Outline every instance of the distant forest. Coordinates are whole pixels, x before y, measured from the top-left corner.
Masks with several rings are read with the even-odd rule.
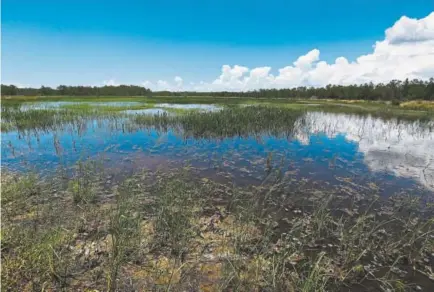
[[[325,87],[302,87],[283,89],[265,89],[241,92],[231,92],[227,91],[217,92],[188,92],[152,91],[148,88],[132,85],[108,86],[97,87],[85,86],[69,86],[61,85],[56,88],[52,88],[43,86],[40,88],[19,88],[13,85],[1,85],[1,96],[17,96],[21,95],[26,96],[147,96],[151,97],[164,96],[203,96],[226,97],[244,97],[267,98],[313,98],[336,99],[354,99],[399,101],[421,99],[434,101],[434,77],[428,81],[418,80],[410,80],[400,81],[394,80],[386,84],[381,83],[377,84],[370,83],[358,85],[328,85]]]

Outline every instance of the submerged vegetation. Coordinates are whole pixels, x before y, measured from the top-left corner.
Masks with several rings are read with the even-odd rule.
[[[416,291],[424,287],[428,290],[433,287],[434,235],[433,206],[417,198],[404,194],[386,199],[379,199],[374,186],[363,193],[339,194],[338,190],[323,192],[314,191],[302,182],[288,184],[283,177],[272,175],[261,186],[245,188],[224,185],[208,179],[194,178],[196,170],[189,168],[163,172],[140,172],[113,186],[105,186],[105,193],[114,195],[103,196],[98,173],[89,173],[82,170],[89,162],[82,162],[69,186],[62,189],[62,176],[49,181],[32,176],[4,173],[2,177],[2,285],[20,290],[97,289],[112,291],[162,290],[182,291],[199,288],[204,291],[261,291],[269,289],[275,291],[349,291],[370,289],[388,291]],[[77,189],[92,194],[90,199],[77,199]]]
[[[238,100],[203,109],[164,106],[174,97],[153,98],[122,104],[58,104],[56,108],[27,107],[13,100],[2,106],[2,158],[1,195],[2,287],[8,291],[344,291],[430,291],[434,289],[434,209],[432,193],[397,185],[394,192],[385,193],[386,186],[378,183],[380,174],[367,175],[371,170],[360,164],[371,157],[359,157],[354,145],[369,130],[380,129],[374,133],[388,140],[398,130],[400,140],[407,138],[405,128],[396,115],[415,118],[422,116],[428,120],[410,123],[412,152],[403,154],[416,162],[404,164],[407,172],[416,171],[424,175],[425,186],[432,186],[429,157],[416,156],[417,143],[425,142],[422,155],[427,153],[433,125],[429,102],[413,102],[390,106],[380,102],[300,100],[291,104],[281,101]],[[330,113],[310,113],[319,109],[329,112],[343,111],[360,114],[373,114],[361,120],[359,116],[339,115],[346,129],[352,126],[344,123],[354,122],[358,127],[346,145],[343,138],[325,139],[325,135],[342,135]],[[56,155],[61,162],[48,174],[33,164],[33,156],[40,155],[44,160]],[[165,109],[161,114],[126,113],[125,110]],[[314,180],[314,168],[324,168],[327,173],[323,180]],[[376,145],[374,159],[383,163],[379,143],[369,142]],[[31,164],[30,169],[3,162],[11,157],[11,162]],[[385,148],[387,154],[397,161],[401,153]],[[421,115],[413,115],[408,108],[424,107]],[[54,144],[53,153],[31,152],[35,148],[50,151],[50,142]],[[166,151],[178,147],[177,151],[155,154],[158,145]],[[303,174],[298,172],[299,163],[309,165]],[[395,117],[389,120],[374,119],[375,115]],[[318,147],[302,147],[304,143],[318,143]],[[201,97],[183,100],[200,103]],[[114,154],[106,149],[117,147],[120,151]],[[90,132],[82,139],[74,139],[86,131]],[[201,162],[195,165],[188,159],[193,157]],[[288,144],[296,135],[299,141]],[[393,148],[400,143],[392,138]],[[87,146],[92,155],[82,152]],[[318,137],[305,136],[313,131]],[[321,157],[314,151],[327,153]],[[54,167],[44,163],[42,168]],[[246,157],[242,153],[256,153]],[[157,167],[150,166],[155,159]],[[138,132],[136,136],[125,133]]]

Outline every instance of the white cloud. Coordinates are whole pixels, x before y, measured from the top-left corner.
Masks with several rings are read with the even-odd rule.
[[[109,79],[111,80],[105,80],[101,83],[105,86],[116,86],[120,85],[113,79]]]
[[[251,90],[263,88],[284,88],[300,86],[324,86],[328,84],[358,84],[372,81],[373,83],[387,82],[394,79],[428,79],[434,76],[434,12],[422,19],[413,19],[403,16],[391,27],[385,30],[385,39],[375,43],[372,53],[360,56],[355,61],[350,62],[344,57],[339,57],[332,64],[320,60],[320,53],[319,49],[314,49],[301,56],[290,65],[279,69],[277,75],[271,74],[271,67],[248,68],[240,65],[223,65],[219,76],[214,80],[209,82],[189,83],[185,85],[179,76],[175,78],[174,84],[164,81],[158,81],[155,87],[151,82],[149,87],[154,90],[163,90],[234,91]]]
[[[168,82],[163,80],[158,80],[157,85],[158,88],[165,89],[169,89],[170,86]]]
[[[395,43],[410,42],[414,42],[432,40],[434,39],[434,11],[429,16],[421,20],[413,19],[404,16],[391,27],[386,30],[386,38],[391,44]]]
[[[25,84],[24,84],[17,82],[2,81],[1,83],[5,85],[13,85],[17,87],[18,88],[27,88],[32,86]]]
[[[155,89],[153,88],[155,87],[153,83],[149,81],[143,81],[141,85],[147,88]]]
[[[313,49],[305,55],[303,56],[301,56],[293,63],[295,67],[297,67],[303,70],[307,70],[311,68],[312,67],[312,63],[318,61],[319,59],[320,51],[317,49]]]
[[[173,84],[167,81],[163,80],[158,80],[155,84],[152,82],[147,80],[141,83],[141,85],[152,90],[157,91],[180,91],[184,89],[184,83],[183,79],[179,76],[175,76],[173,80]]]
[[[176,88],[181,89],[182,89],[183,85],[183,79],[181,77],[177,76],[174,79],[174,83],[175,81]]]

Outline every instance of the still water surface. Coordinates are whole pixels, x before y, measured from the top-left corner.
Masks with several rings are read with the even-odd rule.
[[[32,169],[41,172],[50,172],[61,166],[70,167],[80,159],[89,157],[103,159],[110,166],[118,170],[137,168],[155,168],[170,162],[189,163],[202,169],[228,173],[230,179],[237,183],[260,184],[269,168],[280,170],[285,174],[299,180],[303,179],[315,182],[323,182],[324,187],[350,180],[358,184],[375,184],[383,194],[389,194],[410,188],[423,193],[434,193],[434,121],[401,121],[397,119],[385,120],[368,116],[315,112],[308,112],[298,118],[290,135],[277,136],[264,133],[243,137],[223,137],[216,139],[186,137],[181,131],[170,128],[166,131],[158,131],[152,128],[135,128],[127,131],[123,120],[99,120],[89,121],[80,126],[66,125],[50,132],[29,132],[25,134],[15,131],[2,133],[2,167],[18,170]]]

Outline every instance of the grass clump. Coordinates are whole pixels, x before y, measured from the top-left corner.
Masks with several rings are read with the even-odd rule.
[[[40,291],[61,288],[66,286],[73,260],[72,256],[69,252],[68,248],[71,238],[69,234],[60,228],[51,228],[47,230],[38,230],[36,231],[32,228],[19,228],[21,230],[5,228],[2,237],[2,266],[3,270],[2,275],[2,283],[3,287],[16,288],[20,287],[24,290]]]
[[[182,175],[179,177],[174,178],[167,183],[159,185],[155,192],[154,202],[152,208],[155,215],[154,225],[155,233],[159,235],[155,239],[154,245],[161,247],[167,246],[175,256],[179,256],[183,257],[188,251],[189,242],[198,232],[193,224],[197,220],[202,208],[203,194],[200,193],[199,190],[191,186]]]
[[[71,234],[63,226],[63,222],[60,210],[54,204],[51,190],[52,186],[41,181],[39,177],[33,174],[23,176],[2,172],[2,286],[14,290],[33,290],[38,291],[63,288],[66,284],[66,280],[73,266],[72,259],[68,246],[71,240]]]
[[[100,102],[100,104],[96,103],[91,104],[86,102],[82,102],[82,103],[63,105],[61,108],[70,110],[94,112],[95,114],[108,113],[114,113],[121,112],[127,110],[134,110],[149,109],[154,108],[154,104],[150,103],[145,103],[137,105],[112,105],[108,102],[109,103]]]
[[[14,107],[2,106],[1,125],[2,132],[6,132],[14,130],[21,132],[36,131],[53,131],[66,125],[71,125],[79,127],[87,121],[96,120],[103,118],[108,119],[113,119],[121,117],[117,112],[106,111],[102,110],[96,111],[86,106],[79,105],[77,108],[71,109],[29,109],[23,110],[18,107]]]
[[[136,291],[145,288],[150,290],[181,291],[197,290],[216,291],[352,291],[356,289],[387,290],[411,290],[415,283],[428,291],[434,274],[431,268],[434,230],[433,207],[409,194],[401,194],[382,199],[375,194],[356,191],[343,195],[340,189],[312,190],[308,185],[271,173],[261,185],[242,187],[218,182],[200,175],[200,171],[190,168],[151,172],[138,172],[101,187],[99,173],[103,173],[90,160],[78,164],[71,177],[84,190],[93,189],[97,195],[88,199],[87,195],[68,196],[72,187],[63,187],[58,178],[2,174],[2,284],[12,290],[73,290]]]
[[[434,103],[433,101],[415,100],[413,101],[403,102],[398,105],[402,108],[407,109],[416,110],[433,111],[434,109]]]
[[[95,178],[98,177],[98,173],[102,170],[101,166],[94,161],[87,161],[85,162],[79,161],[75,167],[75,171],[72,177],[69,181],[68,185],[69,189],[72,194],[74,203],[78,204],[81,203],[94,203],[96,200],[97,192],[98,194],[99,180]]]
[[[109,266],[107,274],[107,291],[117,291],[119,281],[119,271],[121,267],[128,259],[137,260],[140,255],[139,249],[140,245],[140,219],[139,215],[136,211],[135,202],[136,197],[134,193],[134,180],[127,180],[116,190],[115,203],[111,211],[109,222],[109,229],[108,229],[110,241],[109,250]]]
[[[62,122],[70,122],[74,121],[75,117],[70,112],[66,112],[60,117],[58,113],[54,110],[30,110],[24,111],[17,109],[11,109],[7,107],[2,107],[2,131],[9,131],[13,129],[19,130],[34,129],[42,129],[44,130],[49,129]]]
[[[149,116],[150,115],[139,115],[135,118],[135,122],[140,125],[153,126],[161,130],[166,130],[170,128],[181,130],[187,136],[202,138],[216,138],[265,134],[276,135],[280,136],[285,135],[290,136],[293,123],[302,113],[298,111],[294,111],[287,109],[279,109],[264,106],[258,107],[251,106],[243,108],[235,107],[228,107],[216,112],[208,112],[190,111],[186,114],[173,116],[165,114]]]

